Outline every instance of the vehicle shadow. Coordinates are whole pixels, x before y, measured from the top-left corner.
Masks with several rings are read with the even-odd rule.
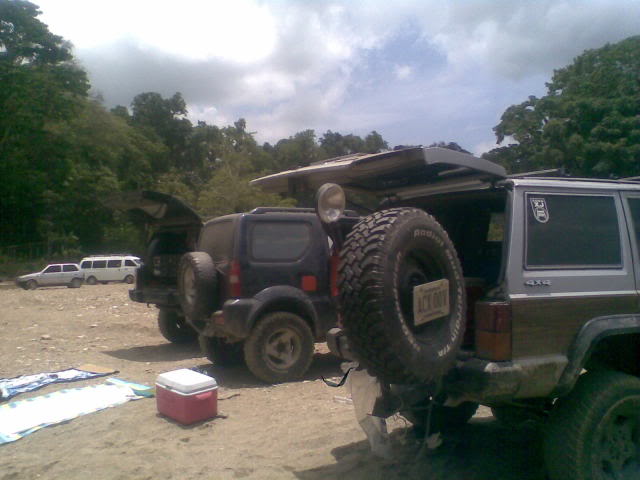
[[[270,385],[255,378],[243,364],[231,367],[220,367],[210,363],[203,363],[202,365],[198,365],[195,369],[203,373],[214,377],[219,385],[228,388],[264,388]],[[322,377],[327,378],[333,378],[337,376],[343,376],[339,364],[343,361],[329,353],[320,353],[316,352],[314,356],[311,366],[303,378],[296,381],[311,381],[316,380]]]
[[[421,443],[416,440],[409,429],[397,429],[391,435],[394,452],[393,460],[384,460],[376,457],[371,453],[367,440],[342,446],[332,450],[336,463],[294,473],[300,480],[318,480],[328,478],[358,480],[442,479],[455,480],[544,480],[541,440],[541,431],[529,427],[517,428],[506,428],[490,417],[473,419],[468,425],[446,436],[443,445],[434,451],[421,455]]]
[[[178,361],[202,357],[202,354],[197,344],[179,344],[163,343],[163,344],[143,346],[138,346],[129,348],[113,350],[109,350],[101,352],[119,359],[137,362],[157,362]]]

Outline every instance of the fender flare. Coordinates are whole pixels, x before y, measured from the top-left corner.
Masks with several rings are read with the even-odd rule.
[[[596,345],[605,338],[622,335],[640,333],[640,314],[622,314],[594,318],[583,325],[574,340],[568,351],[568,362],[553,393],[554,397],[566,395],[573,387],[586,363],[590,357]]]
[[[273,307],[281,303],[292,303],[296,306],[298,311],[303,312],[306,317],[310,320],[310,327],[316,338],[318,334],[317,329],[319,324],[317,313],[313,304],[307,295],[299,289],[291,286],[282,285],[269,287],[261,291],[254,296],[256,302],[249,314],[248,319],[248,325],[249,330],[253,329],[257,320],[266,312],[275,311],[278,309]]]

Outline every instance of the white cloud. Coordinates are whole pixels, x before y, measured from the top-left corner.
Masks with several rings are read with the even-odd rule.
[[[220,125],[244,116],[262,140],[274,141],[304,129],[351,131],[363,134],[375,129],[393,144],[407,144],[456,141],[461,145],[485,145],[505,108],[526,98],[530,94],[540,95],[554,68],[562,67],[587,48],[595,48],[640,32],[640,2],[633,0],[569,0],[509,1],[473,0],[444,2],[435,0],[367,1],[236,0],[232,1],[176,0],[39,0],[50,29],[76,44],[76,55],[89,71],[92,83],[109,104],[129,104],[135,94],[154,90],[168,97],[179,90],[189,105],[192,117]],[[374,57],[385,59],[376,64],[372,63]]]
[[[394,69],[394,71],[395,75],[398,80],[404,80],[408,78],[412,75],[413,71],[411,67],[408,65],[396,65]]]

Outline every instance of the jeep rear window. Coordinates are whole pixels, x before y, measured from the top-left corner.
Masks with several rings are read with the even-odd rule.
[[[109,260],[107,264],[107,267],[110,268],[117,268],[121,267],[122,261],[123,260]]]
[[[63,265],[63,271],[66,272],[73,272],[78,271],[77,267],[74,265]]]
[[[526,202],[527,233],[526,240],[526,267],[534,269],[549,268],[612,268],[621,267],[622,262],[618,218],[614,198],[609,196],[563,195],[528,193],[525,198]]]
[[[304,222],[267,221],[254,223],[251,229],[250,246],[250,254],[252,259],[260,261],[291,261],[300,258],[307,249],[311,240],[311,224]]]
[[[207,224],[203,229],[200,239],[199,246],[199,250],[206,252],[209,254],[214,262],[230,260],[233,253],[234,223],[231,219],[223,221]]]

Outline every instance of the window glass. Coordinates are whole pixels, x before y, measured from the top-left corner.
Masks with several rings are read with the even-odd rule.
[[[83,261],[81,264],[81,268],[84,269],[90,269],[92,266],[92,262],[90,261]]]
[[[61,272],[61,266],[59,265],[51,265],[53,266],[49,266],[44,272],[45,273],[56,273]]]
[[[640,248],[640,198],[629,198],[628,202],[631,214],[633,225],[633,229],[636,241],[638,248]]]
[[[122,263],[122,260],[109,260],[107,263],[107,267],[110,268],[117,268],[121,267]]]
[[[199,250],[209,253],[214,262],[229,260],[232,257],[234,232],[234,223],[231,219],[207,224],[204,228],[200,238],[199,246]]]
[[[66,272],[73,272],[78,271],[78,268],[74,265],[63,265],[63,271]]]
[[[526,195],[527,228],[526,265],[532,268],[552,268],[611,267],[622,266],[618,220],[614,198],[607,196],[558,195],[530,193]]]
[[[106,260],[97,260],[93,261],[93,268],[105,268],[107,263]]]
[[[125,259],[125,266],[134,267],[138,265],[132,260],[127,259],[126,261]]]
[[[294,260],[300,257],[305,251],[310,244],[311,230],[309,223],[297,222],[256,222],[251,231],[250,250],[252,258],[256,260],[275,261]]]

